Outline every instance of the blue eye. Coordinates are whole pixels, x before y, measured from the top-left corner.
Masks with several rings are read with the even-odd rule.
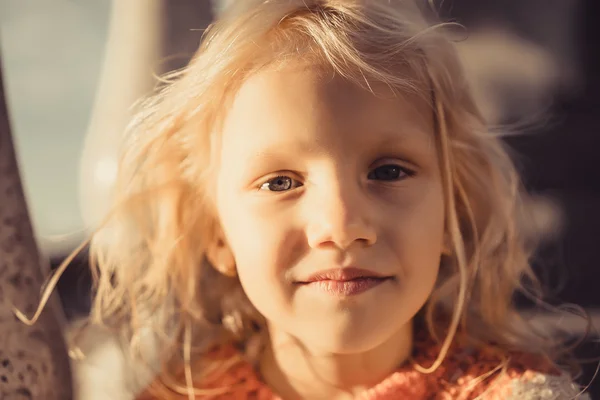
[[[294,188],[298,187],[303,185],[301,183],[287,176],[277,176],[265,182],[260,186],[260,190],[268,190],[274,192],[280,192],[287,191]]]
[[[372,170],[368,175],[368,179],[376,180],[389,181],[393,181],[402,179],[412,175],[412,171],[410,171],[405,168],[393,164],[389,164],[380,166]]]

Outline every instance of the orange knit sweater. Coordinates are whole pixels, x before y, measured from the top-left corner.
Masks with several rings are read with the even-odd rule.
[[[356,398],[360,400],[393,400],[400,399],[423,400],[469,400],[478,398],[491,400],[564,399],[575,398],[579,393],[579,389],[572,384],[568,376],[553,368],[541,358],[526,354],[512,354],[502,368],[502,358],[490,349],[474,350],[455,346],[445,359],[441,367],[431,374],[423,374],[415,370],[411,363],[407,363],[381,382]],[[218,394],[197,395],[195,399],[234,400],[254,399],[259,400],[281,400],[261,379],[250,363],[240,361],[216,379],[209,379],[210,384],[203,385],[202,389],[221,389]],[[438,355],[439,347],[429,340],[423,340],[416,343],[413,361],[423,366],[430,366]],[[187,400],[187,396],[170,396],[152,395],[151,390],[137,400],[172,399]],[[233,347],[219,349],[212,354],[218,359],[225,359],[236,352]],[[589,397],[577,397],[583,399]]]

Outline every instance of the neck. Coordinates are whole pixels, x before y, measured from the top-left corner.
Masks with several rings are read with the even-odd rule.
[[[312,351],[303,345],[296,339],[284,333],[270,330],[270,341],[262,358],[260,367],[264,381],[284,400],[308,399],[331,399],[340,400],[353,398],[357,394],[377,384],[389,376],[410,357],[413,343],[412,324],[409,323],[390,339],[374,348],[363,352],[350,354],[337,354]]]

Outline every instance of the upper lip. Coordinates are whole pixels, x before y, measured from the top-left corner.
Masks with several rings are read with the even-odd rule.
[[[391,276],[378,273],[373,271],[352,267],[348,267],[346,268],[338,268],[320,271],[311,275],[307,278],[300,281],[300,283],[306,283],[329,280],[334,281],[348,281],[361,278],[390,278]]]

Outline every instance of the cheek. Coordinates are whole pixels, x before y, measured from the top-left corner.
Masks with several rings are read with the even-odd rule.
[[[292,259],[294,255],[290,232],[275,229],[272,223],[260,226],[252,220],[243,221],[237,220],[237,229],[245,231],[245,235],[238,236],[231,244],[237,266],[238,277],[246,295],[255,308],[268,320],[280,320],[291,313],[291,309],[293,294],[291,287],[285,283],[285,273],[288,267],[294,264]]]
[[[392,232],[393,241],[390,245],[400,262],[402,273],[411,284],[425,284],[429,286],[433,284],[437,277],[443,245],[445,219],[444,212],[444,204],[441,189],[433,190],[426,196],[421,197],[419,201],[397,209],[397,218],[390,219],[393,223],[388,223],[388,231]]]
[[[276,212],[271,212],[263,207],[258,210],[253,199],[245,199],[238,196],[222,196],[219,205],[219,216],[225,235],[234,257],[240,281],[251,301],[260,309],[260,297],[264,295],[271,297],[285,295],[283,281],[286,269],[296,263],[303,253],[301,237],[301,232],[294,227],[290,218],[283,219],[278,216]],[[235,201],[227,200],[234,197]]]
[[[279,298],[281,294],[277,293],[278,283],[278,273],[272,259],[275,246],[277,246],[276,239],[268,226],[267,227],[245,210],[243,203],[229,204],[222,200],[219,205],[220,210],[219,214],[220,220],[226,239],[235,259],[238,277],[246,295],[259,312],[264,315],[264,305],[274,298]]]
[[[227,222],[223,221],[227,225],[225,229],[227,238],[239,269],[251,268],[256,271],[265,271],[274,274],[283,272],[284,268],[294,264],[294,255],[298,253],[299,233],[289,223],[281,222],[274,218],[263,219],[243,207],[238,207],[239,212]]]

